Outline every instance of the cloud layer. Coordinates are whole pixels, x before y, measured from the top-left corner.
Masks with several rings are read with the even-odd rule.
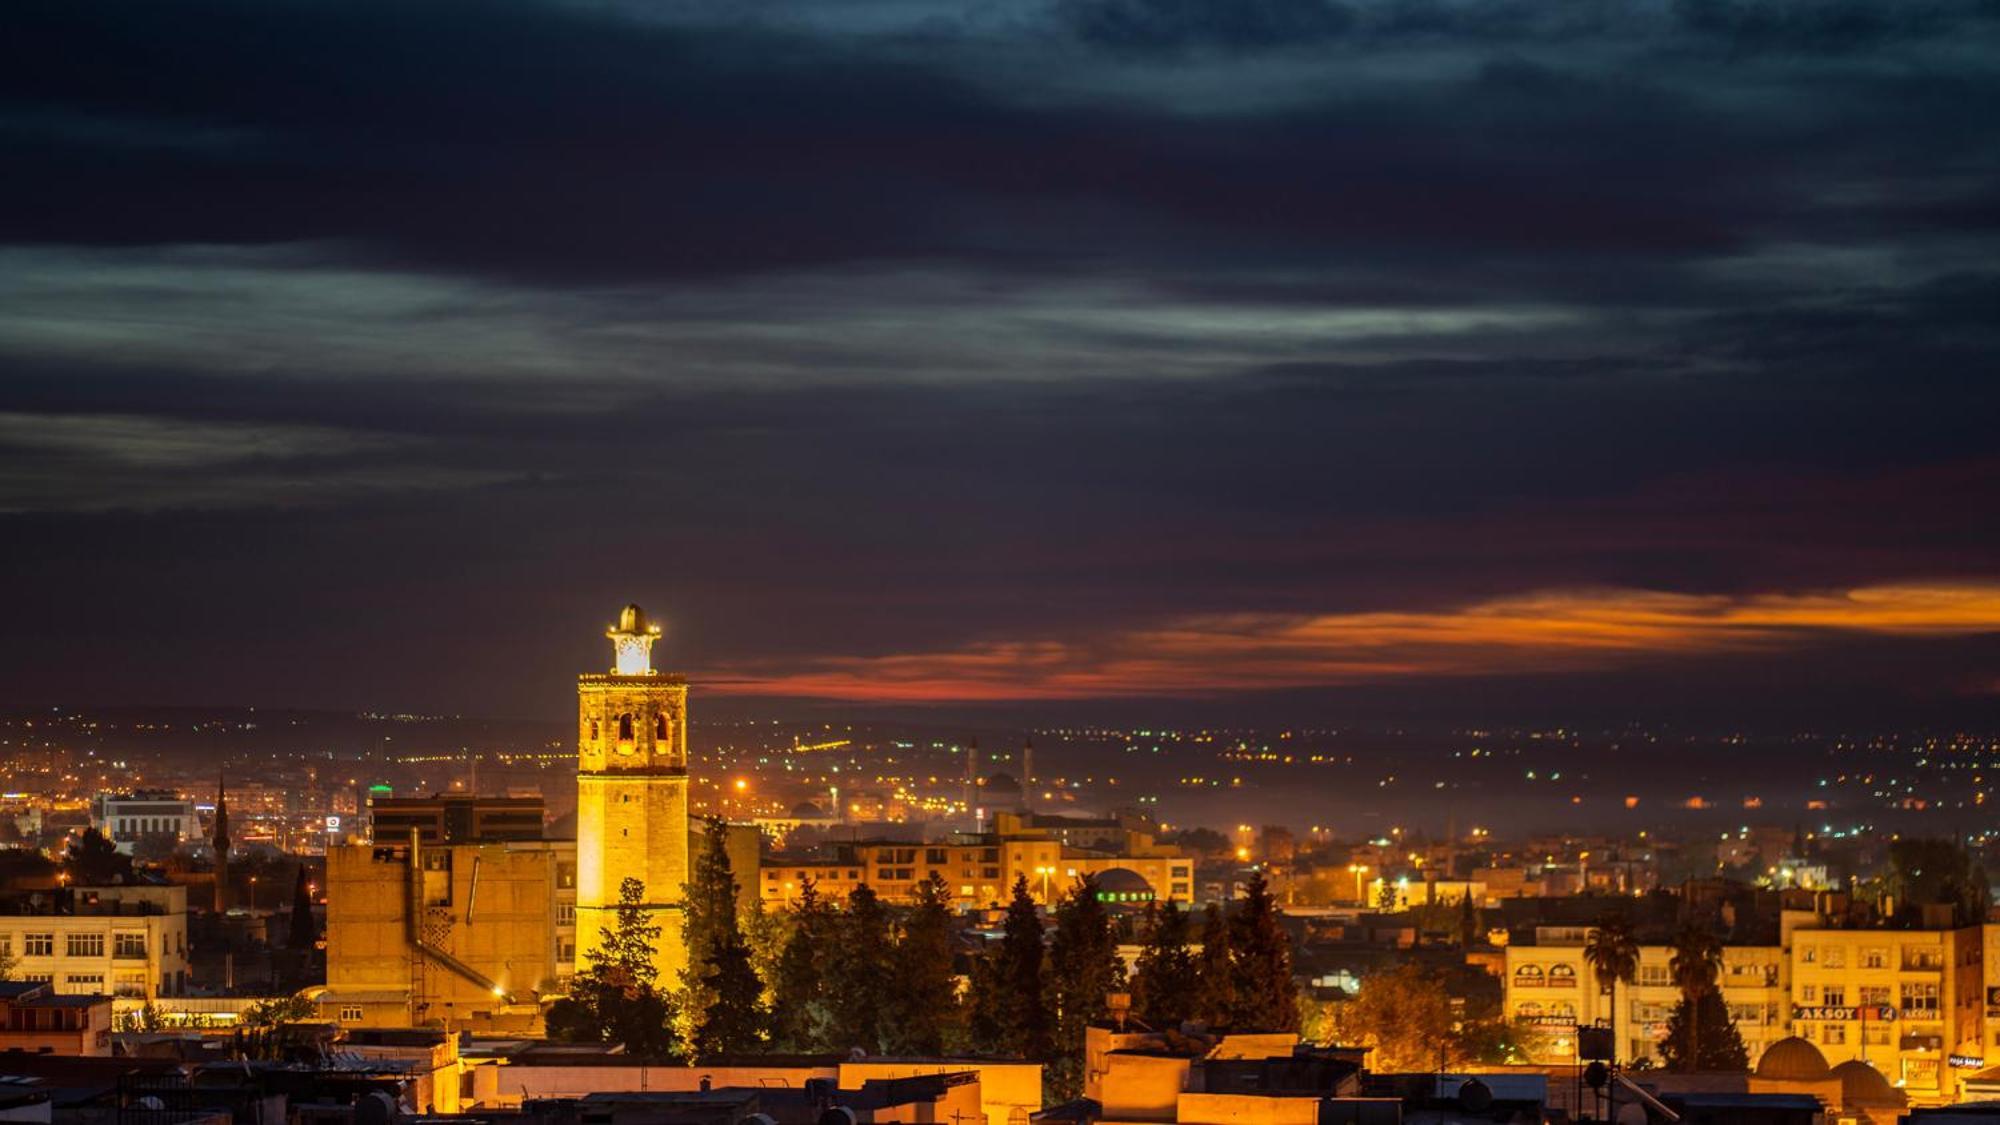
[[[1985,107],[2000,99],[2000,17],[1980,1],[1074,0],[659,3],[34,0],[12,7],[0,63],[0,534],[27,547],[0,555],[0,669],[18,698],[212,699],[546,711],[595,654],[594,621],[631,597],[665,612],[688,664],[758,688],[846,698],[1074,698],[1192,682],[1226,653],[1234,693],[1536,673],[1551,701],[1588,694],[1602,659],[1633,670],[1712,658],[1869,669],[1858,693],[1913,707],[2000,677],[1977,646],[1910,636],[1850,606],[1850,595],[1984,590],[2000,573],[1993,425],[2000,420],[2000,138]],[[314,622],[319,643],[302,655],[267,635],[270,604]],[[1823,604],[1849,615],[1796,627],[1746,619]],[[1945,666],[1861,657],[1928,644]],[[1992,631],[1963,603],[1953,635]],[[1582,645],[1617,621],[1630,645]]]

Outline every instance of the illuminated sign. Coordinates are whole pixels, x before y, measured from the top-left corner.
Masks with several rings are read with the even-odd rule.
[[[1981,1069],[1985,1066],[1983,1057],[1957,1054],[1948,1056],[1948,1063],[1951,1067],[1961,1069]]]
[[[1838,1006],[1795,1006],[1792,1015],[1793,1020],[1832,1021],[1836,1022],[1860,1020],[1869,1021],[1893,1021],[1896,1017],[1896,1009],[1887,1005],[1874,1005],[1858,1007]]]
[[[328,832],[338,831],[341,825],[341,818],[336,815],[330,815],[325,818],[325,827]]]

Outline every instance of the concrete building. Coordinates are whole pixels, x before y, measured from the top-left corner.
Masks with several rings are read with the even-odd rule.
[[[31,981],[0,981],[0,1052],[46,1053],[70,1057],[103,1057],[112,1055],[112,999],[105,995],[65,995],[54,993],[46,983]]]
[[[144,790],[121,794],[99,794],[91,804],[91,824],[114,843],[120,852],[130,855],[142,839],[152,838],[170,842],[174,846],[199,837],[200,829],[194,802],[172,792],[161,790]]]
[[[1063,818],[1000,815],[993,833],[960,833],[947,840],[924,844],[899,840],[873,840],[830,845],[819,855],[771,857],[761,874],[762,897],[766,904],[781,905],[795,900],[809,877],[822,897],[844,898],[863,882],[888,901],[906,900],[934,873],[943,879],[957,908],[978,909],[1007,901],[1016,878],[1026,878],[1031,896],[1045,904],[1054,902],[1084,875],[1116,878],[1127,893],[1145,900],[1174,901],[1184,905],[1194,902],[1194,860],[1174,846],[1157,844],[1151,835],[1118,821],[1090,822],[1089,845],[1065,843],[1060,828],[1046,824]],[[1113,835],[1100,834],[1108,824]]]
[[[179,886],[133,885],[65,888],[14,895],[0,901],[0,959],[12,959],[15,980],[46,985],[52,995],[114,996],[144,1002],[182,994],[188,986],[187,888]]]
[[[1984,1068],[1985,938],[1982,926],[1907,930],[1863,929],[1800,929],[1793,934],[1790,958],[1792,1031],[1818,1048],[1832,1065],[1858,1059],[1881,1071],[1917,1105],[1935,1105],[1957,1100],[1963,1078]]]
[[[380,797],[369,800],[370,838],[393,844],[406,842],[411,830],[418,830],[420,842],[426,846],[466,842],[490,842],[504,840],[538,840],[544,837],[545,807],[540,797],[504,797],[467,794],[437,794],[427,798]]]
[[[1649,1060],[1656,1065],[1662,1062],[1658,1044],[1665,1038],[1667,1021],[1680,996],[1671,976],[1672,949],[1664,945],[1641,945],[1634,982],[1617,986],[1615,1007],[1611,992],[1601,989],[1585,955],[1588,927],[1539,927],[1532,944],[1509,944],[1504,950],[1504,1005],[1509,1017],[1547,1031],[1547,1055],[1538,1062],[1557,1063],[1576,1060],[1575,1029],[1580,1026],[1612,1026],[1621,1061]],[[1789,1034],[1785,952],[1781,946],[1727,946],[1718,983],[1751,1060],[1759,1058],[1764,1048]]]
[[[507,841],[427,847],[412,838],[400,844],[349,845],[329,848],[327,875],[327,988],[319,998],[322,1017],[349,1027],[412,1027],[433,1024],[493,1033],[529,1034],[539,1029],[543,997],[561,992],[575,959],[577,870],[574,845],[566,841]]]

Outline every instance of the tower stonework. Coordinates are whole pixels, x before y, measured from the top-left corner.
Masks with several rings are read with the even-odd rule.
[[[614,664],[612,672],[578,677],[577,970],[582,971],[603,930],[614,927],[622,880],[635,877],[644,885],[644,903],[661,932],[655,959],[661,988],[678,987],[678,974],[687,961],[683,932],[683,887],[688,877],[688,789],[686,727],[687,684],[683,676],[659,673],[651,667],[650,649],[660,632],[637,605],[628,605],[606,635],[613,643]]]

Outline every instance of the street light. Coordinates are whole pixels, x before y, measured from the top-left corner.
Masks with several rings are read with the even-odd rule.
[[[1049,881],[1056,869],[1052,866],[1038,866],[1034,871],[1042,877],[1043,891],[1043,899],[1045,906],[1049,901]]]
[[[1356,900],[1358,904],[1365,905],[1365,898],[1363,884],[1363,875],[1371,869],[1368,865],[1360,864],[1350,864],[1349,870],[1355,877]]]

